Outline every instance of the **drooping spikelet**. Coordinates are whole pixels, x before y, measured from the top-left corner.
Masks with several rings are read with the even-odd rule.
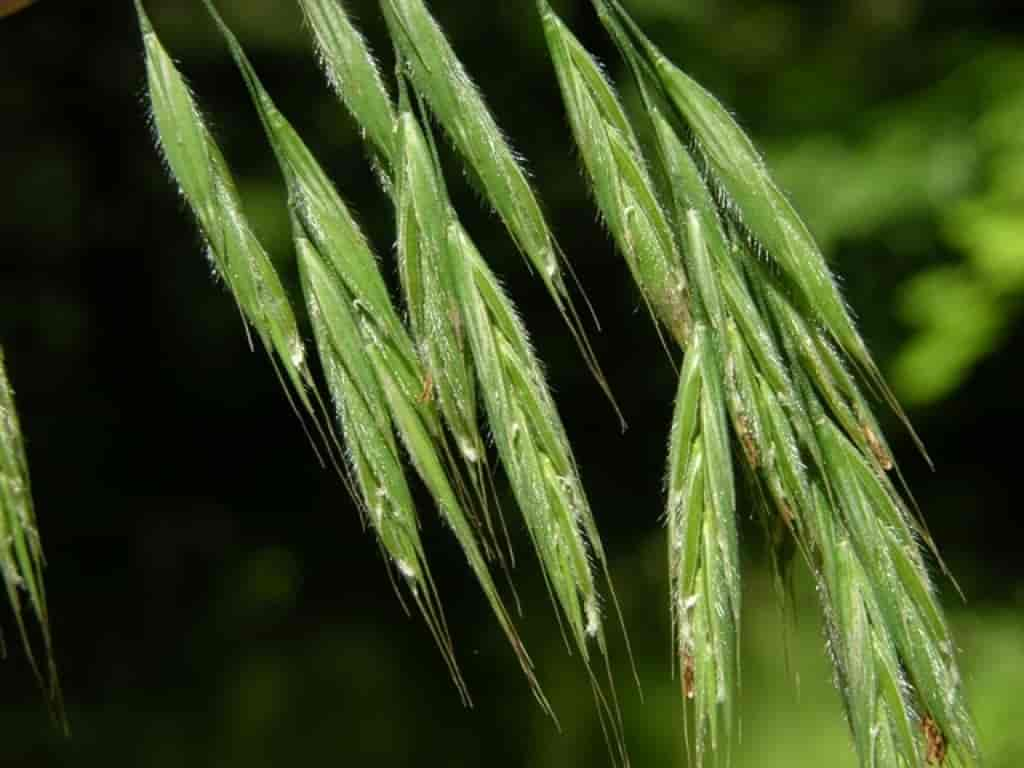
[[[708,748],[728,760],[736,722],[739,658],[740,583],[735,494],[725,402],[716,332],[702,322],[696,322],[681,374],[671,432],[668,465],[667,518],[672,616],[683,696],[695,704],[696,747],[699,764]]]
[[[569,119],[599,209],[651,310],[680,346],[686,344],[690,321],[686,279],[674,231],[658,199],[635,134],[612,88],[598,65],[544,0],[538,0],[548,46],[560,84]]]
[[[194,215],[206,242],[208,255],[216,274],[227,286],[248,326],[254,330],[276,366],[281,366],[309,418],[315,423],[318,418],[310,397],[314,387],[307,364],[305,348],[289,298],[271,261],[246,219],[236,187],[226,162],[204,121],[186,82],[156,35],[141,5],[137,0],[136,5],[144,43],[151,115],[156,137],[170,172]]]
[[[36,620],[45,658],[45,678],[50,705],[55,716],[63,720],[61,695],[53,653],[53,648],[43,576],[44,561],[31,490],[27,457],[11,384],[6,369],[3,349],[0,347],[0,565],[5,591],[27,654],[33,667],[39,672],[30,631],[25,620],[26,607]]]

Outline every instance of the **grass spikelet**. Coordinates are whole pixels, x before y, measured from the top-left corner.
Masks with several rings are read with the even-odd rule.
[[[351,113],[357,116],[363,136],[386,162],[390,163],[394,155],[396,113],[375,59],[365,39],[344,10],[340,0],[298,0],[316,43],[316,47],[331,85]]]
[[[844,524],[833,517],[831,504],[821,488],[815,488],[814,503],[808,520],[817,546],[819,591],[825,604],[829,647],[835,668],[838,689],[843,690],[847,716],[861,764],[865,766],[922,766],[920,745],[915,735],[912,710],[906,700],[907,685],[897,651],[888,632],[873,589]]]
[[[392,104],[376,62],[361,34],[336,0],[301,0],[332,86],[356,120],[364,137],[377,150],[388,178],[387,187],[395,202],[398,233],[399,274],[407,307],[412,334],[428,375],[422,392],[425,398],[437,397],[442,412],[464,458],[471,464],[483,459],[484,446],[477,422],[477,402],[469,352],[461,331],[461,317],[448,264],[447,245],[448,198],[431,149],[412,111],[406,105],[399,116]]]
[[[977,764],[978,750],[973,723],[965,704],[951,637],[932,587],[905,511],[892,496],[884,481],[851,441],[834,425],[826,423],[819,427],[820,440],[836,481],[834,493],[850,533],[854,549],[863,563],[868,582],[881,585],[877,592],[880,613],[906,671],[911,699],[922,725],[928,719],[948,746],[950,756],[963,766]]]
[[[470,356],[461,328],[462,322],[447,264],[447,196],[429,144],[408,106],[402,108],[401,119],[393,106],[377,64],[362,35],[336,0],[302,0],[303,9],[315,36],[317,46],[330,83],[356,121],[362,136],[374,151],[384,185],[395,203],[398,235],[399,274],[413,339],[426,373],[420,397],[427,400],[436,399],[470,476],[477,504],[482,508],[495,552],[500,552],[489,514],[485,446],[477,418],[478,406]]]
[[[490,469],[487,464],[486,446],[479,427],[475,371],[456,291],[447,231],[454,214],[449,203],[440,168],[423,131],[408,105],[404,103],[397,119],[395,172],[391,185],[397,217],[399,272],[413,336],[425,370],[426,380],[423,396],[428,399],[436,396],[439,409],[452,435],[471,479],[475,499],[483,512],[486,530],[494,549],[505,565],[489,510],[489,491]]]
[[[927,452],[871,356],[818,245],[787,197],[778,187],[754,145],[725,108],[714,97],[662,54],[624,10],[619,0],[591,0],[639,78],[657,90],[691,134],[694,147],[707,168],[711,185],[719,195],[724,215],[752,239],[755,250],[764,253],[776,263],[800,297],[814,323],[822,325],[869,382],[901,419],[925,460],[930,462]]]
[[[270,259],[248,224],[230,170],[204,121],[185,81],[156,35],[140,2],[136,1],[136,8],[143,36],[152,119],[157,139],[169,169],[199,224],[213,268],[231,292],[243,317],[256,333],[275,366],[282,367],[307,416],[319,429],[319,418],[311,400],[316,389],[307,365],[305,348],[290,301]]]
[[[523,326],[503,290],[460,225],[452,221],[448,231],[453,270],[468,337],[494,442],[536,551],[551,595],[559,608],[571,640],[586,665],[602,711],[607,715],[606,734],[623,763],[628,763],[622,738],[620,719],[612,688],[610,700],[601,690],[591,669],[589,641],[595,640],[602,656],[607,657],[600,596],[596,583],[595,570],[608,577],[606,558],[562,423]]]
[[[426,101],[464,160],[480,181],[488,202],[501,218],[520,251],[537,272],[568,326],[589,368],[618,414],[618,409],[591,347],[570,295],[565,275],[567,267],[520,161],[495,121],[478,90],[437,23],[422,0],[380,0],[393,40],[416,90]]]
[[[341,331],[326,329],[334,338],[347,340],[331,349],[338,358],[331,367],[373,380],[386,405],[388,425],[395,430],[413,465],[464,552],[470,566],[516,654],[537,699],[548,712],[550,708],[533,673],[532,665],[498,592],[470,518],[453,483],[454,468],[448,459],[436,405],[422,395],[426,374],[422,368],[413,343],[392,304],[375,257],[347,207],[322,169],[262,86],[238,42],[209,1],[206,5],[217,23],[246,82],[288,186],[296,248],[308,271],[312,263],[318,266],[319,281],[305,280],[313,307],[322,312],[326,303],[347,308],[353,322],[338,320],[344,313],[321,314],[325,324],[337,319]],[[452,669],[457,684],[465,694],[440,613],[435,618],[430,607],[424,613]],[[408,581],[412,569],[404,569],[401,560],[395,563]]]
[[[667,516],[672,616],[684,700],[694,703],[697,765],[703,765],[709,749],[718,765],[728,765],[735,728],[739,673],[738,642],[740,594],[734,483],[722,384],[714,331],[697,321],[681,373],[671,433],[668,463],[668,497]]]
[[[387,398],[374,372],[374,364],[365,348],[351,302],[310,241],[301,234],[296,234],[296,249],[304,293],[326,379],[333,399],[347,450],[347,460],[356,494],[366,522],[372,527],[389,562],[399,573],[431,628],[449,666],[461,695],[468,696],[457,668],[419,535],[419,521],[407,483],[393,428]]]
[[[0,347],[0,568],[8,601],[27,655],[34,670],[45,686],[52,713],[67,728],[56,669],[43,577],[44,560],[31,491],[28,464],[13,392],[6,369],[4,351]],[[41,641],[46,674],[40,672],[30,631],[25,620],[26,609],[34,616]],[[0,647],[6,653],[1,641]]]
[[[417,342],[441,410],[463,456],[471,464],[483,458],[484,444],[477,424],[477,402],[468,344],[463,336],[461,313],[455,294],[454,279],[448,258],[447,225],[450,217],[447,199],[433,156],[415,118],[409,109],[403,109],[398,120],[398,159],[395,180],[400,274],[413,336]]]
[[[692,208],[678,212],[693,228],[674,229],[675,220],[661,205],[633,129],[603,71],[543,0],[538,5],[569,118],[599,208],[653,314],[670,332],[675,342],[687,350],[678,392],[670,442],[667,513],[672,615],[684,699],[694,702],[697,762],[702,765],[709,752],[720,765],[728,763],[736,720],[738,681],[739,573],[734,484],[718,334],[708,323],[721,324],[725,309],[711,261]],[[696,275],[698,296],[687,282],[687,274]],[[686,263],[678,245],[681,239],[688,244]]]
[[[571,126],[599,209],[649,307],[680,346],[686,345],[690,324],[686,277],[672,227],[658,200],[635,134],[612,88],[598,65],[544,0],[537,0],[550,53],[558,77]]]

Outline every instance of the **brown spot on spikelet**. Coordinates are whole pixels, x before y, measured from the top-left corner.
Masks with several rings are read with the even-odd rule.
[[[688,700],[693,700],[695,693],[695,672],[694,659],[691,653],[687,652],[683,655],[682,664],[682,684],[684,697]]]
[[[738,413],[737,424],[737,431],[745,454],[752,469],[757,469],[760,465],[760,455],[755,440],[749,417],[744,413]]]
[[[674,339],[681,345],[685,347],[689,343],[692,331],[692,319],[689,308],[689,297],[684,283],[681,279],[679,284],[659,292],[654,303],[656,311],[662,314],[662,319],[668,327]]]
[[[433,397],[433,379],[430,372],[426,372],[423,383],[423,388],[418,398],[419,403],[428,403],[432,401]]]
[[[454,330],[457,344],[460,349],[464,348],[465,342],[463,334],[462,316],[459,310],[456,306],[452,306],[449,310],[448,314]]]
[[[926,715],[922,722],[922,729],[924,733],[926,744],[926,760],[928,765],[939,766],[943,764],[947,750],[947,745],[945,737],[942,732],[937,723],[931,715]]]
[[[874,431],[868,424],[862,422],[860,426],[862,430],[869,447],[875,458],[883,469],[887,472],[894,467],[892,459]]]
[[[795,516],[791,506],[788,500],[782,499],[779,503],[779,507],[781,515],[786,526],[791,529],[793,528],[795,520]]]

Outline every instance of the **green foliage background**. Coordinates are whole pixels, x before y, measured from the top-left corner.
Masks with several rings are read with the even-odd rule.
[[[425,533],[476,709],[466,713],[420,620],[403,616],[373,544],[336,479],[318,468],[263,356],[249,353],[232,301],[211,279],[194,226],[161,169],[145,122],[141,46],[129,3],[79,4],[48,0],[0,24],[0,332],[25,431],[44,546],[53,630],[74,734],[70,742],[49,726],[22,653],[12,642],[0,700],[0,760],[15,765],[277,765],[314,760],[346,765],[564,765],[607,760],[581,665],[566,654],[521,527],[515,526],[523,634],[564,728],[560,735],[541,714],[447,533],[434,524]],[[894,423],[890,434],[933,533],[969,598],[965,605],[946,589],[987,762],[996,768],[1024,762],[1016,699],[1024,680],[1024,580],[1011,484],[1017,462],[1024,341],[1024,17],[1007,2],[844,0],[830,3],[633,0],[627,4],[665,51],[727,103],[756,140],[835,265],[867,338],[935,457],[938,472],[930,474]],[[632,428],[623,436],[551,306],[498,226],[451,163],[450,185],[468,226],[520,306],[548,368],[609,553],[644,686],[643,703],[630,687],[622,645],[615,650],[629,746],[636,765],[682,765],[678,681],[672,681],[661,511],[661,475],[675,380],[621,261],[594,220],[532,2],[431,4],[516,145],[527,157],[549,217],[603,320],[596,349]],[[809,584],[798,577],[798,611],[785,648],[755,524],[743,528],[746,584],[742,766],[854,765]],[[267,0],[223,0],[218,5],[247,46],[264,82],[328,169],[386,259],[393,239],[390,205],[374,180],[358,138],[318,72],[297,6]],[[234,66],[197,2],[150,0],[150,16],[192,82],[236,173],[248,211],[286,279],[296,282],[282,185]],[[620,63],[585,3],[564,1],[554,5],[636,102]],[[385,59],[388,45],[374,2],[348,3]]]

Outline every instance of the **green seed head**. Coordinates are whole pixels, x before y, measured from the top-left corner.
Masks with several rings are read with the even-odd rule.
[[[466,234],[454,223],[448,232],[459,299],[495,444],[549,583],[584,658],[588,658],[587,640],[602,633],[592,561],[604,568],[603,552],[562,424],[523,327],[506,296]]]
[[[659,202],[635,135],[614,91],[598,65],[546,3],[540,2],[540,8],[546,37],[570,121],[598,207],[644,298],[656,318],[665,326],[680,345],[685,345],[689,333],[690,319],[686,275],[671,225]]]
[[[35,618],[41,636],[46,667],[45,675],[51,707],[55,716],[62,720],[64,716],[52,645],[43,576],[44,561],[31,492],[27,460],[13,392],[6,369],[3,349],[0,347],[0,569],[9,605],[12,609],[25,650],[34,669],[39,674],[32,641],[24,617],[26,607]]]
[[[738,642],[740,597],[734,485],[717,344],[714,331],[702,323],[696,324],[680,377],[669,447],[667,519],[672,616],[684,698],[695,706],[697,764],[702,764],[709,751],[716,765],[728,765],[736,716],[739,671]]]
[[[314,424],[320,423],[311,398],[317,395],[307,364],[305,348],[290,300],[269,257],[252,231],[242,209],[242,204],[226,161],[205,124],[185,81],[158,39],[141,6],[136,4],[143,35],[152,119],[158,141],[170,171],[195,216],[207,244],[207,252],[216,272],[231,292],[244,318],[256,332],[266,350],[284,371],[307,415]]]
[[[394,183],[397,212],[399,271],[413,335],[429,380],[423,391],[427,398],[436,394],[441,411],[456,440],[461,455],[471,464],[483,459],[484,443],[478,427],[475,385],[468,345],[464,337],[462,313],[456,297],[447,236],[448,224],[452,216],[438,169],[419,125],[411,111],[404,109],[398,123],[398,158]]]

